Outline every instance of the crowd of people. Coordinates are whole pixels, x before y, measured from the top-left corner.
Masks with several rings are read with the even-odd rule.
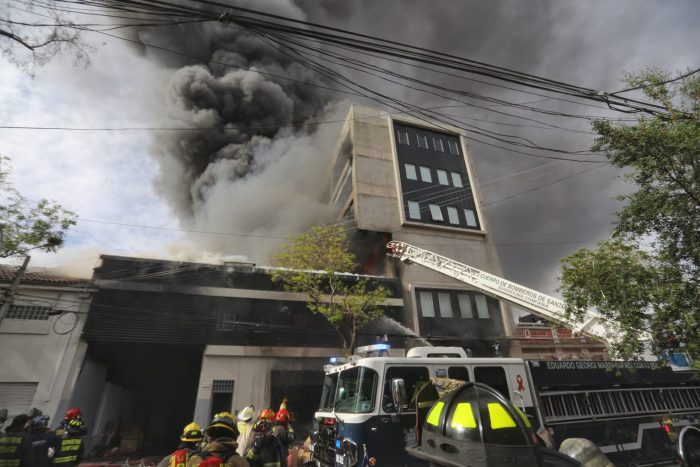
[[[217,413],[203,432],[197,423],[193,422],[184,427],[180,440],[181,444],[176,451],[165,457],[157,467],[283,467],[287,465],[289,445],[295,438],[285,400],[276,413],[270,408],[262,410],[255,420],[255,409],[252,405],[239,411],[235,419],[230,412]]]
[[[262,410],[257,416],[254,406],[245,407],[235,416],[228,412],[217,413],[204,430],[194,421],[183,428],[178,449],[161,460],[157,467],[286,467],[290,443],[295,439],[285,399],[277,412],[269,408]],[[84,450],[83,438],[87,432],[80,410],[72,407],[66,413],[58,429],[51,431],[48,427],[49,418],[41,414],[16,416],[0,436],[0,467],[75,467],[82,461]]]
[[[22,414],[15,417],[10,424],[0,436],[0,467],[48,467],[52,465],[63,467],[75,467],[82,461],[84,449],[83,438],[87,432],[80,410],[76,408],[71,408],[66,413],[60,425],[54,432],[48,428],[49,417],[36,413],[28,415]]]

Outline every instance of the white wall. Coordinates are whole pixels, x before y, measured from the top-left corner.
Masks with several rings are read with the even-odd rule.
[[[35,407],[55,420],[63,415],[57,413],[65,394],[69,394],[76,378],[75,366],[81,366],[86,346],[79,341],[88,308],[89,297],[80,290],[64,287],[20,286],[13,304],[24,305],[46,306],[79,313],[69,313],[62,316],[53,316],[46,320],[30,320],[5,318],[0,325],[0,383],[38,383],[30,408]]]
[[[233,409],[238,410],[252,404],[259,410],[274,404],[275,408],[282,401],[270,401],[271,380],[270,382],[271,370],[321,370],[323,364],[328,363],[330,357],[342,355],[342,349],[320,348],[287,348],[228,346],[210,346],[206,347],[202,363],[194,419],[198,423],[203,426],[207,424],[210,411],[212,380],[234,380]],[[323,382],[319,380],[319,385]]]

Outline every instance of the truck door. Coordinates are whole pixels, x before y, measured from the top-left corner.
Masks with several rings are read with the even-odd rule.
[[[421,389],[430,382],[430,374],[427,366],[391,366],[386,369],[384,383],[380,416],[374,420],[376,426],[369,428],[372,432],[378,434],[381,441],[381,453],[377,456],[377,465],[404,465],[406,456],[405,447],[407,442],[415,444],[416,399]],[[404,381],[409,408],[400,415],[397,415],[397,409],[394,405],[391,393],[391,379],[402,378]]]

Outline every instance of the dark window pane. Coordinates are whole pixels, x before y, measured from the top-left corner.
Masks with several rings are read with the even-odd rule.
[[[414,411],[416,396],[425,385],[429,383],[430,379],[429,372],[426,367],[391,367],[386,370],[382,407],[385,412],[396,412],[393,402],[393,398],[391,392],[391,380],[395,378],[403,378],[409,405],[409,411]]]
[[[501,367],[474,367],[474,377],[476,382],[483,383],[497,390],[507,398],[509,398],[509,391],[506,377],[504,369]]]

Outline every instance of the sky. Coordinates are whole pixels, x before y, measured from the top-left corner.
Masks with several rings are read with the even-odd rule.
[[[89,275],[100,253],[211,261],[222,255],[244,255],[264,264],[266,253],[284,238],[328,217],[328,212],[317,200],[319,171],[333,148],[341,124],[329,123],[310,134],[253,131],[268,124],[281,125],[301,119],[341,120],[349,100],[301,86],[285,87],[255,74],[216,69],[215,60],[242,59],[247,65],[279,70],[300,80],[320,84],[319,77],[278,55],[263,53],[265,48],[244,34],[231,30],[213,30],[205,27],[131,31],[132,37],[203,55],[209,63],[201,64],[137,48],[109,37],[86,34],[93,47],[90,66],[76,66],[70,57],[57,57],[30,77],[0,57],[0,126],[50,126],[104,128],[222,125],[214,137],[171,131],[65,131],[0,129],[0,153],[12,158],[14,185],[30,199],[51,198],[77,213],[80,219],[59,254],[33,254],[34,266],[61,267],[74,274]],[[698,67],[700,4],[694,1],[588,1],[584,2],[324,1],[267,1],[264,7],[278,13],[424,47],[596,89],[618,90],[624,73],[651,66],[674,71]],[[609,237],[618,195],[628,190],[618,169],[524,157],[472,142],[470,146],[489,222],[506,278],[551,294],[556,290],[559,258]],[[561,130],[464,106],[455,108],[454,115],[477,120],[495,130],[536,140],[541,145],[588,150],[593,140],[587,120],[534,116],[569,130]],[[518,102],[534,101],[538,98],[401,67],[402,72]],[[354,79],[418,105],[460,105],[354,73]],[[599,115],[602,110],[540,99],[539,107]],[[225,124],[249,125],[245,131],[225,129]],[[223,105],[229,95],[246,106]]]

